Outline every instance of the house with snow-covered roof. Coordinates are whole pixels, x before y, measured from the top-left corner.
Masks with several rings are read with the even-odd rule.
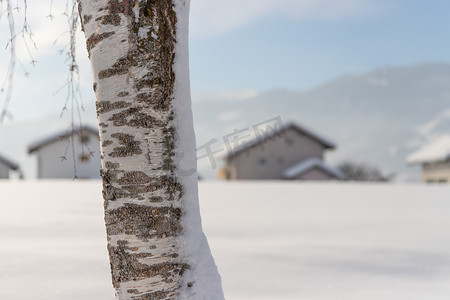
[[[256,180],[267,179],[278,180],[282,179],[301,180],[334,180],[342,178],[339,170],[327,164],[324,160],[325,152],[336,148],[335,144],[322,136],[307,128],[294,123],[289,123],[274,130],[270,130],[264,135],[245,143],[227,155],[225,159],[225,165],[219,174],[221,178],[231,180]]]
[[[0,178],[4,178],[2,179],[9,178],[10,171],[15,171],[19,170],[19,165],[11,160],[1,155],[0,156]]]
[[[28,148],[28,153],[37,155],[37,178],[72,178],[76,175],[77,178],[87,179],[100,178],[100,155],[99,134],[97,129],[88,126],[78,127],[73,130],[59,131],[44,137],[31,144]]]
[[[422,181],[426,183],[450,183],[450,135],[446,135],[440,137],[425,145],[409,155],[407,158],[407,163],[412,165],[419,164],[422,166]]]

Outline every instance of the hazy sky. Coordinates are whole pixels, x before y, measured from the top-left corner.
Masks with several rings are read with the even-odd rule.
[[[245,94],[279,88],[301,90],[309,88],[342,74],[364,72],[375,68],[392,65],[404,65],[425,62],[450,62],[450,1],[446,0],[261,0],[191,0],[191,25],[190,54],[191,80],[194,100],[202,95],[237,93]],[[65,56],[57,54],[67,41],[66,26],[62,13],[66,0],[55,0],[52,12],[56,18],[52,21],[46,17],[50,11],[50,0],[29,0],[29,17],[38,47],[33,53],[38,63],[36,67],[30,67],[24,47],[20,50],[19,57],[30,74],[27,79],[19,65],[16,73],[14,96],[11,111],[16,121],[60,110],[63,105],[65,92],[54,94],[64,84],[67,74],[64,62]],[[93,103],[90,68],[84,47],[83,36],[79,33],[78,54],[81,70],[81,86],[85,103]],[[0,45],[6,45],[8,36],[6,16],[2,15],[0,23]],[[7,65],[7,51],[2,46],[0,58],[0,74],[2,81]],[[55,46],[52,42],[61,35]],[[19,15],[16,24],[20,25]]]

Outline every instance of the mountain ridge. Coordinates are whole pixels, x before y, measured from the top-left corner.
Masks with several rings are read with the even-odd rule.
[[[407,154],[432,138],[450,131],[450,116],[441,116],[444,112],[450,109],[450,64],[442,63],[424,63],[419,65],[380,68],[365,73],[344,75],[305,91],[296,91],[280,89],[264,92],[245,100],[233,102],[205,101],[193,103],[194,115],[198,134],[197,140],[199,144],[211,138],[221,139],[218,133],[225,135],[235,129],[244,128],[274,117],[280,117],[286,121],[295,121],[310,127],[335,141],[338,145],[337,151],[328,155],[330,162],[335,164],[347,160],[355,160],[375,165],[390,174],[395,173],[402,179],[408,177],[418,179],[417,168],[411,168],[404,163]],[[421,134],[421,127],[438,122],[425,134]],[[234,111],[234,118],[223,118],[227,113],[230,117]]]

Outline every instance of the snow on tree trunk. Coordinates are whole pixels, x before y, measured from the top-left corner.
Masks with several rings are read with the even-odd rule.
[[[105,219],[113,284],[118,299],[203,299],[210,300],[223,299],[221,281],[202,230],[198,204],[195,146],[190,98],[188,59],[188,22],[189,0],[79,0],[79,9],[93,71],[100,133]]]

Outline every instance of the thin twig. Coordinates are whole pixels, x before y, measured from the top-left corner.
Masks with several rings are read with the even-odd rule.
[[[16,57],[16,47],[15,30],[15,26],[12,6],[11,5],[10,0],[7,0],[7,11],[9,27],[11,37],[9,42],[10,52],[10,62],[8,68],[7,74],[7,78],[4,83],[1,90],[3,93],[4,89],[4,86],[7,85],[6,91],[7,89],[6,95],[3,106],[0,112],[0,124],[2,123],[7,115],[7,110],[11,99],[13,88],[14,76]]]

